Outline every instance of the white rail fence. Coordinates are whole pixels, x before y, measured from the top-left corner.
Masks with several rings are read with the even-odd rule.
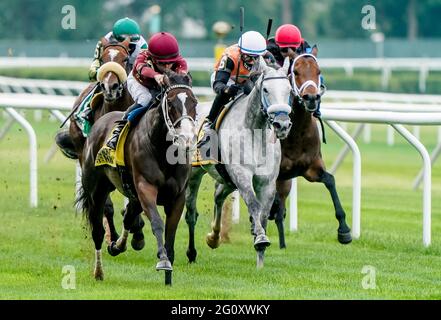
[[[387,88],[389,83],[392,71],[405,70],[419,71],[419,89],[421,93],[426,92],[426,82],[430,71],[437,71],[441,70],[441,58],[375,58],[377,59],[368,58],[342,59],[320,58],[320,64],[322,68],[344,69],[348,76],[353,75],[354,69],[361,68],[366,69],[381,70],[382,74],[381,80],[383,88]],[[0,68],[37,67],[89,67],[91,63],[91,59],[87,58],[41,58],[19,57],[0,57]],[[199,71],[205,71],[213,69],[214,62],[213,58],[187,58],[190,70]]]

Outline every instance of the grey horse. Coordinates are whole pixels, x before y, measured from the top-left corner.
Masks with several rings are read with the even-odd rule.
[[[263,267],[263,260],[266,247],[271,244],[266,234],[267,219],[276,193],[275,184],[279,171],[281,156],[280,139],[286,138],[289,133],[291,126],[289,115],[291,108],[289,104],[290,94],[292,89],[287,76],[288,60],[280,70],[269,67],[261,60],[262,72],[250,94],[238,97],[218,129],[218,141],[212,141],[212,152],[216,152],[218,146],[220,153],[223,167],[212,164],[193,167],[186,194],[186,221],[189,227],[189,243],[187,254],[190,262],[195,262],[197,254],[194,243],[194,231],[198,214],[196,206],[196,202],[198,191],[203,175],[208,172],[215,180],[215,195],[214,218],[211,225],[213,230],[206,237],[207,244],[213,249],[219,247],[222,206],[227,196],[237,188],[249,211],[251,226],[251,232],[254,237],[254,247],[257,252],[257,267]]]

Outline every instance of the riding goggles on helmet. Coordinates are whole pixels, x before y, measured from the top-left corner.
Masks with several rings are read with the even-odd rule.
[[[247,63],[252,61],[256,61],[259,57],[259,55],[252,55],[246,54],[242,54],[242,57],[243,61]]]

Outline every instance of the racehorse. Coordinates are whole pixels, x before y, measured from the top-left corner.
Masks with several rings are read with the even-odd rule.
[[[94,110],[93,115],[93,122],[97,121],[102,115],[112,111],[124,111],[134,102],[127,90],[126,83],[127,75],[130,71],[129,60],[129,38],[122,42],[109,41],[103,37],[101,40],[103,46],[103,50],[100,59],[102,64],[98,72],[97,78],[98,82],[90,83],[77,98],[74,103],[73,109],[76,109],[91,92],[92,90],[99,89],[103,92],[103,98],[101,102]],[[74,114],[72,112],[69,131],[60,131],[57,135],[55,139],[61,150],[67,157],[74,159],[79,159],[81,164],[82,150],[86,139],[76,121]]]
[[[316,58],[318,50],[314,45],[311,54],[298,55],[292,64],[294,77],[290,79],[294,90],[293,109],[290,116],[293,126],[287,138],[281,141],[282,156],[279,175],[277,179],[277,192],[271,212],[270,219],[274,219],[278,229],[280,248],[286,248],[283,223],[286,210],[285,202],[291,188],[291,179],[300,176],[311,182],[319,182],[324,183],[331,196],[335,210],[335,215],[339,223],[338,232],[338,241],[344,245],[352,241],[350,229],[345,221],[346,215],[338,196],[333,175],[326,171],[321,152],[321,143],[316,121],[312,114],[317,110],[323,91],[320,91],[320,69]]]
[[[170,85],[165,88],[160,107],[152,108],[140,119],[138,124],[128,133],[124,149],[125,164],[136,196],[131,196],[122,185],[122,180],[116,168],[108,166],[95,166],[95,160],[98,152],[113,128],[115,121],[121,120],[122,112],[110,112],[99,119],[94,125],[83,149],[82,180],[82,191],[77,201],[82,204],[83,210],[88,217],[96,250],[94,275],[97,280],[102,280],[104,275],[101,259],[101,248],[105,232],[102,222],[104,206],[110,192],[117,189],[130,199],[123,220],[123,230],[121,236],[107,248],[109,253],[114,256],[126,250],[129,230],[143,211],[151,222],[152,231],[157,241],[157,254],[159,261],[156,266],[156,270],[165,270],[165,284],[172,285],[172,266],[174,259],[174,244],[176,230],[183,210],[185,199],[185,191],[191,170],[191,166],[186,156],[178,161],[174,160],[173,156],[176,152],[188,155],[195,144],[196,132],[194,123],[197,101],[191,89],[191,79],[189,75],[179,75],[168,71],[167,75]],[[165,245],[163,240],[164,224],[156,205],[163,205],[166,217],[165,228]]]
[[[225,174],[221,174],[213,164],[193,168],[186,195],[186,219],[189,229],[189,241],[187,256],[190,262],[195,262],[197,253],[194,242],[194,230],[198,214],[196,206],[197,193],[203,176],[207,172],[216,180],[214,218],[212,222],[212,232],[207,235],[206,240],[208,245],[213,249],[219,247],[222,207],[225,199],[234,189],[238,189],[249,210],[251,225],[251,232],[254,237],[254,247],[257,252],[257,267],[263,267],[264,251],[270,243],[265,230],[269,213],[275,194],[275,182],[278,174],[280,161],[280,143],[277,138],[282,139],[287,136],[291,126],[288,114],[291,110],[288,102],[291,90],[291,86],[287,77],[287,63],[281,70],[276,70],[267,66],[261,58],[260,62],[263,67],[263,71],[249,95],[242,95],[234,101],[232,106],[219,127],[219,148],[223,162]],[[233,157],[241,161],[227,161]],[[252,150],[248,147],[255,145]]]
[[[73,109],[76,109],[91,92],[98,88],[103,93],[101,100],[94,109],[93,114],[93,122],[96,122],[100,117],[109,112],[114,111],[125,111],[133,102],[132,98],[128,91],[126,83],[127,75],[130,71],[129,58],[129,47],[130,39],[128,38],[122,42],[110,41],[103,37],[101,40],[103,47],[100,59],[102,63],[97,76],[98,82],[90,83],[77,98],[74,103]],[[59,131],[54,139],[63,153],[63,154],[72,159],[78,159],[82,164],[82,152],[86,138],[83,134],[82,130],[78,125],[74,113],[72,113],[69,130]],[[110,241],[116,241],[118,234],[114,226],[113,221],[114,210],[112,201],[109,197],[106,202],[105,216],[109,230],[108,236]]]

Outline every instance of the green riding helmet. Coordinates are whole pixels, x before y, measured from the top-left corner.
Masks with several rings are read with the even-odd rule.
[[[116,21],[113,27],[113,34],[115,38],[119,41],[123,41],[124,39],[124,35],[132,35],[136,37],[139,37],[140,33],[140,28],[138,24],[133,20],[127,17],[126,18],[120,19]]]

